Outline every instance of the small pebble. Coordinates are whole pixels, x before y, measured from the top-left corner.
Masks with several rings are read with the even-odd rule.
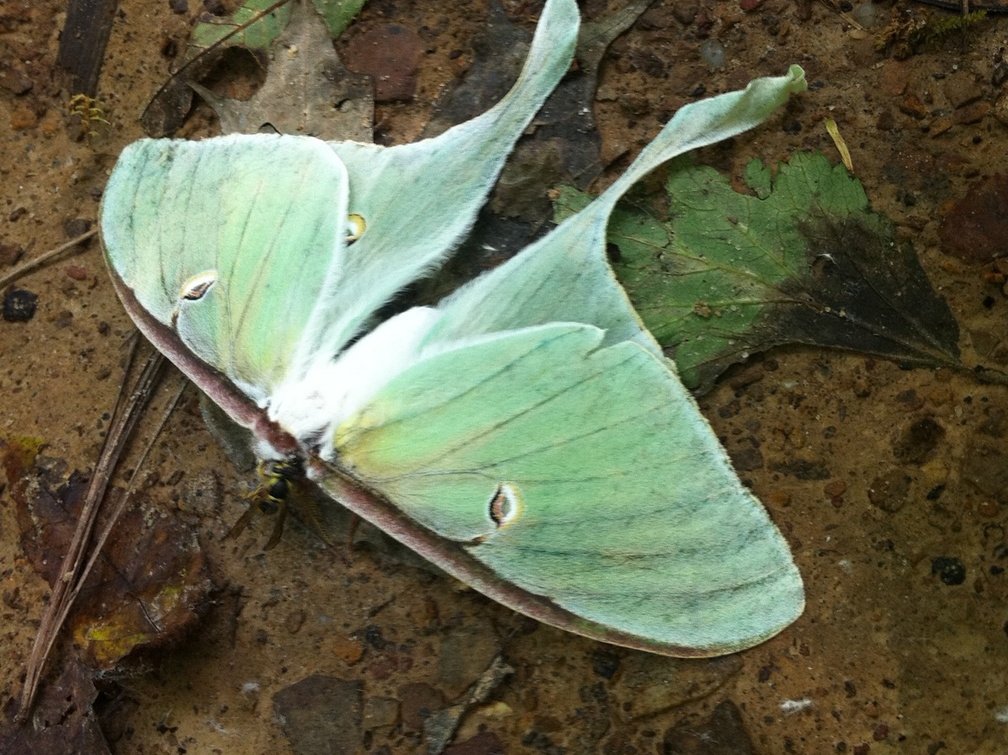
[[[11,109],[10,118],[10,125],[12,130],[16,131],[25,130],[34,127],[38,122],[38,116],[34,110],[26,105],[20,105]]]
[[[906,95],[897,101],[897,106],[901,112],[918,120],[925,118],[929,112],[927,107],[916,94],[911,93]]]
[[[936,137],[945,133],[951,129],[954,124],[954,121],[952,117],[947,115],[935,118],[930,125],[929,133],[931,137]]]
[[[977,505],[977,512],[981,517],[988,518],[995,518],[999,513],[999,507],[997,503],[988,499],[981,502]]]
[[[832,497],[841,496],[846,491],[847,487],[845,482],[841,480],[833,480],[825,485],[824,490],[827,496]]]
[[[358,662],[363,655],[364,649],[360,643],[348,637],[340,636],[335,636],[329,644],[334,655],[344,663],[348,665],[352,665]]]
[[[89,231],[91,227],[91,221],[84,218],[74,218],[64,222],[64,232],[68,238],[75,238]]]
[[[323,675],[313,674],[292,685],[280,690],[273,695],[273,714],[279,722],[288,741],[287,746],[275,748],[301,754],[331,752],[362,752],[362,728],[363,684],[358,680],[345,680]]]
[[[292,634],[297,633],[303,625],[306,618],[305,610],[297,609],[288,614],[284,621],[285,628]]]
[[[954,557],[949,557],[942,556],[932,558],[932,574],[937,575],[944,584],[951,586],[960,585],[965,581],[966,575],[966,569],[959,559]]]
[[[901,510],[907,502],[910,488],[911,478],[900,469],[892,469],[876,477],[869,486],[868,491],[869,501],[878,508],[888,513],[895,513]]]
[[[31,90],[33,86],[33,82],[24,69],[16,65],[12,65],[0,71],[0,88],[6,89],[16,95],[20,95],[25,94]]]
[[[726,54],[724,46],[717,39],[709,38],[702,42],[699,49],[699,53],[702,60],[711,70],[719,70],[725,67]]]
[[[992,106],[989,103],[980,101],[968,104],[956,110],[953,116],[953,122],[960,124],[972,124],[978,122],[992,110]]]
[[[867,28],[870,28],[876,24],[879,19],[879,15],[884,13],[884,9],[872,2],[867,2],[858,6],[853,10],[851,15],[858,23]]]
[[[400,688],[398,697],[401,704],[401,719],[403,733],[422,732],[424,723],[431,713],[443,707],[446,699],[441,691],[425,683],[409,683]]]
[[[399,721],[400,713],[400,704],[398,700],[392,698],[374,697],[365,700],[362,715],[363,728],[367,731],[378,731],[385,736],[390,736]]]
[[[0,266],[10,266],[16,264],[24,254],[24,247],[12,244],[5,244],[0,241]]]
[[[31,320],[37,311],[38,295],[23,289],[14,289],[7,292],[3,299],[2,312],[3,319],[9,322],[26,322]]]
[[[676,19],[685,26],[691,25],[696,18],[700,10],[698,3],[691,0],[680,0],[673,4],[671,10]]]
[[[614,676],[620,665],[620,656],[613,653],[602,651],[597,651],[592,658],[592,666],[595,674],[605,679],[610,679]]]

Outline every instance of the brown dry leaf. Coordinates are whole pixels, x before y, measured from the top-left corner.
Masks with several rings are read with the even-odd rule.
[[[201,548],[194,534],[172,516],[148,517],[139,504],[123,515],[116,528],[129,536],[113,538],[106,546],[96,568],[83,589],[68,623],[70,631],[87,665],[108,670],[137,647],[158,647],[172,642],[194,625],[211,586]],[[22,550],[37,571],[52,585],[58,576],[61,561],[52,555],[65,553],[73,533],[87,487],[87,476],[76,470],[66,477],[64,461],[34,455],[29,441],[0,442],[0,462],[12,483],[9,492],[15,507]]]
[[[246,101],[223,98],[196,84],[191,85],[217,113],[223,133],[255,133],[266,129],[285,134],[305,134],[328,140],[346,139],[371,142],[374,107],[370,84],[366,78],[349,72],[338,59],[326,24],[322,17],[300,4],[294,4],[290,24],[271,48],[271,60],[266,81],[253,97]]]
[[[30,721],[24,725],[10,723],[9,717],[0,724],[0,752],[21,755],[64,755],[68,753],[85,753],[89,755],[104,755],[110,752],[92,706],[98,695],[94,682],[94,672],[78,659],[64,664],[61,676],[51,684],[47,684],[40,695]]]

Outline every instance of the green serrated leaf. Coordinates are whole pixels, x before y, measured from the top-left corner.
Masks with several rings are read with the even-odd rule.
[[[651,212],[624,204],[612,214],[608,238],[618,251],[612,266],[643,320],[659,342],[673,354],[685,385],[700,391],[707,390],[726,367],[756,352],[790,342],[854,350],[912,363],[959,366],[958,327],[943,299],[933,291],[912,249],[895,243],[891,222],[871,210],[861,183],[817,153],[800,153],[778,166],[776,175],[756,160],[747,166],[744,177],[753,194],[735,193],[725,178],[711,168],[678,162],[667,179],[669,221],[661,222]],[[588,198],[564,187],[556,204],[558,221],[585,204]]]
[[[313,0],[316,9],[325,19],[331,35],[335,39],[347,28],[363,7],[367,0]]]
[[[291,8],[289,3],[281,6],[260,18],[255,18],[274,4],[277,0],[247,0],[230,17],[199,23],[194,27],[190,40],[191,45],[200,48],[207,48],[217,43],[237,28],[244,26],[223,43],[228,46],[239,46],[251,49],[267,49],[272,41],[285,29],[289,21]]]
[[[239,46],[255,50],[266,50],[288,25],[291,11],[291,3],[286,3],[260,18],[256,17],[275,4],[277,0],[246,0],[230,17],[199,23],[194,27],[190,40],[192,46],[205,49],[215,44],[237,28],[241,29],[223,43],[227,46]],[[325,20],[331,36],[335,39],[343,32],[365,4],[366,0],[312,0],[316,10]]]

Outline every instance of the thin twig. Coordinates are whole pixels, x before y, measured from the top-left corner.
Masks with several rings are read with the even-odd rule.
[[[135,484],[144,463],[173,411],[177,406],[189,383],[184,381],[163,413],[159,422],[137,462],[126,488],[115,509],[108,518],[101,532],[95,541],[90,558],[81,573],[70,596],[65,610],[60,618],[60,626],[64,622],[72,606],[94,567],[116,523],[127,508],[127,504],[135,490]],[[154,357],[163,359],[162,355],[158,354]]]
[[[838,14],[843,20],[854,28],[859,30],[864,31],[865,27],[861,24],[852,16],[848,13],[842,10],[841,4],[839,0],[822,0],[822,3]]]
[[[42,254],[24,263],[0,278],[0,289],[29,273],[41,267],[65,251],[89,239],[97,234],[97,229],[92,229],[56,248]]]
[[[123,402],[129,370],[124,373],[116,403],[116,411],[108,431],[85,496],[77,527],[61,566],[49,604],[42,618],[26,668],[26,675],[16,720],[20,722],[26,720],[35,697],[44,667],[79,586],[81,568],[100,505],[106,494],[112,474],[122,452],[157,384],[165,359],[159,352],[149,359],[128,398]],[[129,360],[131,365],[138,345],[136,340],[131,347]]]
[[[208,54],[224,45],[231,39],[258,21],[275,11],[282,6],[287,4],[292,0],[278,0],[269,6],[257,12],[247,20],[239,24],[210,45],[202,49],[192,57],[184,61],[180,67],[170,75],[168,79],[155,93],[147,105],[141,117],[141,122],[153,103],[159,99],[172,83],[178,79],[190,68]]]

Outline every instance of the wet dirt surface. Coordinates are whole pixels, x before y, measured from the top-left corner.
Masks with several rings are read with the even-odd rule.
[[[422,752],[425,715],[462,698],[499,653],[514,671],[462,719],[455,752],[914,752],[1004,752],[1008,747],[1008,679],[1000,672],[1008,645],[1006,492],[1008,391],[947,370],[911,369],[859,355],[795,348],[774,350],[730,371],[700,406],[789,541],[806,583],[808,608],[795,624],[760,647],[721,660],[673,660],[605,646],[527,620],[400,555],[372,545],[327,545],[303,526],[289,525],[276,549],[263,553],[268,523],[228,540],[250,478],[234,468],[203,425],[192,389],[154,447],[140,498],[147,518],[176,517],[198,538],[213,585],[197,623],[169,649],[148,653],[103,675],[97,711],[113,753]],[[902,4],[879,6],[880,21],[864,34],[825,4],[677,2],[660,0],[606,53],[594,108],[606,170],[594,187],[604,186],[700,86],[708,95],[743,86],[752,76],[783,73],[793,61],[805,66],[811,89],[763,127],[699,156],[737,181],[749,157],[777,160],[804,148],[839,158],[822,120],[835,118],[873,206],[891,217],[959,321],[965,363],[1003,366],[1006,301],[994,252],[955,256],[942,253],[941,221],[973,185],[1008,168],[1008,143],[997,55],[1008,34],[1008,19],[994,18],[927,45],[903,62],[876,51],[872,39]],[[137,116],[168,72],[170,41],[182,46],[199,4],[122,0],[98,90],[109,126],[89,142],[66,116],[69,96],[52,83],[61,7],[47,0],[12,0],[0,8],[0,204],[0,275],[23,249],[26,258],[62,243],[95,219],[102,187],[121,147],[142,136]],[[95,241],[84,253],[31,274],[16,285],[39,297],[28,321],[0,320],[0,440],[44,440],[43,457],[83,471],[93,466],[115,397],[130,323],[113,292]],[[347,39],[393,21],[424,41],[411,102],[377,106],[376,121],[383,143],[417,139],[440,88],[466,71],[488,5],[371,0]],[[9,479],[0,500],[0,578],[2,582],[0,691],[9,714],[49,588],[23,554]],[[700,46],[713,37],[725,45],[725,68],[711,71],[700,57]],[[213,133],[213,116],[200,108],[183,129],[185,137]],[[508,18],[531,27],[535,3],[506,2]],[[583,3],[587,18],[606,12],[605,2]]]

